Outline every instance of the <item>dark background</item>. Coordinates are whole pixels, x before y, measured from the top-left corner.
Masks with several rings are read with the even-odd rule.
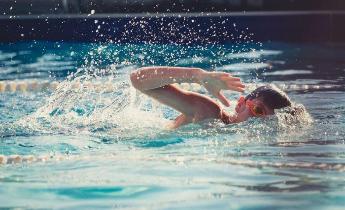
[[[335,43],[345,43],[345,0],[0,0],[0,42],[11,42],[29,40],[74,41],[102,41],[107,42],[111,40],[125,42],[178,42],[194,43],[205,40],[212,42],[229,42],[233,41],[229,34],[236,34],[247,28],[249,29],[248,33],[253,34],[252,39],[256,41],[312,42]],[[240,23],[241,29],[234,29],[233,23]],[[172,23],[177,31],[161,30],[170,28]],[[142,19],[146,23],[144,28],[139,27]],[[182,35],[189,38],[188,40],[181,39]],[[193,36],[185,33],[194,31]],[[225,12],[220,15],[216,12]]]
[[[309,11],[318,10],[345,10],[345,0],[15,0],[0,0],[0,7],[1,15],[45,14],[77,14],[90,13],[91,9],[98,13],[140,13],[175,12],[214,12],[249,11],[294,11],[305,10]]]

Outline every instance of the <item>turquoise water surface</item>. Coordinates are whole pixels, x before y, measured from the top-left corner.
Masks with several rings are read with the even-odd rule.
[[[40,42],[25,42],[0,44],[0,156],[10,158],[20,154],[18,163],[0,163],[0,208],[47,209],[53,208],[66,209],[235,209],[342,209],[345,204],[345,47],[337,46],[278,43],[244,43],[220,45],[211,45],[115,44]],[[165,128],[169,121],[177,116],[176,112],[149,99],[136,91],[129,85],[128,74],[138,67],[150,65],[194,66],[212,70],[229,72],[242,78],[248,87],[248,92],[263,83],[272,83],[285,90],[296,103],[304,105],[309,114],[298,120],[286,121],[282,114],[266,119],[255,119],[236,125],[224,125],[218,122],[206,122],[199,125],[188,125],[172,132]],[[185,88],[204,93],[201,87],[194,85],[181,85]],[[230,92],[224,93],[235,101],[239,94]]]

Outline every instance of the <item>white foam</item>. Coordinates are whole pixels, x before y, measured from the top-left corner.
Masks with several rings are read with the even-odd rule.
[[[209,58],[203,57],[193,57],[191,58],[187,58],[181,59],[176,62],[177,65],[188,65],[192,64],[201,63],[209,62]]]
[[[271,56],[278,55],[282,53],[282,51],[270,50],[262,50],[258,51],[243,52],[237,53],[232,53],[225,55],[226,58],[231,59],[245,58],[250,59],[257,59],[266,56]]]
[[[292,69],[290,70],[285,70],[270,72],[265,72],[261,75],[269,76],[273,76],[294,75],[310,74],[314,73],[312,71],[308,70],[298,70]]]
[[[0,60],[7,60],[11,59],[17,55],[17,53],[6,53],[0,52]]]
[[[163,117],[162,110],[163,106],[159,104],[155,105],[154,101],[141,93],[137,93],[134,88],[130,86],[128,75],[100,76],[81,74],[81,76],[66,80],[57,85],[55,92],[47,99],[46,104],[38,109],[35,113],[23,118],[18,122],[21,126],[44,133],[57,133],[97,135],[104,135],[122,139],[146,136],[165,130],[169,121]]]
[[[220,71],[237,71],[254,70],[261,69],[270,67],[270,65],[266,63],[234,63],[236,64],[231,64],[218,67],[215,68],[215,70]]]

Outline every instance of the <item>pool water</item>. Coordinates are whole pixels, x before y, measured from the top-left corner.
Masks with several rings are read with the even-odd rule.
[[[86,43],[36,42],[0,43],[0,154],[8,157],[12,155],[32,156],[31,161],[0,165],[0,208],[119,209],[343,209],[345,202],[345,46],[277,43],[244,43],[217,45],[203,45]],[[136,92],[129,84],[128,74],[136,68],[149,65],[195,66],[210,70],[225,71],[241,77],[248,87],[248,92],[260,84],[271,83],[285,90],[296,104],[303,104],[308,111],[304,118],[288,123],[277,116],[266,119],[253,119],[237,125],[224,125],[216,121],[186,126],[171,132],[164,128],[178,113]],[[186,88],[205,93],[201,87],[194,85],[180,85]],[[226,91],[226,95],[233,100],[237,100],[238,94]]]

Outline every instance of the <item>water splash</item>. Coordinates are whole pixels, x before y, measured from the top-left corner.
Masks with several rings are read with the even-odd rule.
[[[164,120],[161,107],[155,105],[153,101],[141,94],[137,94],[134,88],[130,86],[128,78],[128,73],[122,74],[114,67],[106,69],[81,69],[64,81],[60,83],[56,89],[46,101],[45,105],[37,109],[36,112],[16,122],[23,127],[29,127],[42,133],[86,134],[91,135],[103,135],[110,136],[115,139],[129,137],[133,138],[143,135],[149,135],[165,127],[161,125],[167,124],[168,120]],[[91,74],[84,72],[93,72]]]

